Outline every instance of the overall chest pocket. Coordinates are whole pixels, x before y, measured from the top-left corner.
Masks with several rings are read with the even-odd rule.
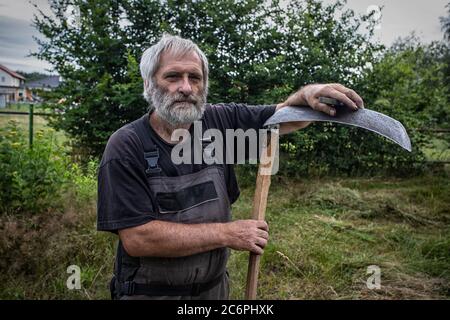
[[[161,214],[177,213],[181,213],[201,205],[218,199],[218,195],[213,181],[207,181],[205,182],[189,186],[177,191],[167,192],[160,192],[156,193],[156,199],[159,210]]]
[[[158,210],[157,216],[159,220],[174,222],[191,223],[226,222],[230,220],[230,206],[223,173],[222,169],[211,166],[194,173],[190,174],[172,177],[163,176],[155,177],[149,179],[149,186],[153,191],[155,204]]]

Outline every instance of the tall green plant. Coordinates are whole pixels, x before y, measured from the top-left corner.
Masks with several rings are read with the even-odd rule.
[[[8,126],[0,128],[0,213],[37,213],[45,211],[53,206],[57,205],[66,181],[69,162],[64,150],[56,143],[54,130],[36,132],[33,148],[29,148],[28,139],[16,122],[11,122]]]

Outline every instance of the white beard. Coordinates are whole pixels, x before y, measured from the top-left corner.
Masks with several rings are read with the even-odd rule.
[[[157,115],[174,127],[191,123],[200,120],[204,113],[207,92],[204,89],[200,95],[191,95],[187,96],[181,93],[170,94],[156,85],[152,88],[150,88],[151,103],[154,108]]]

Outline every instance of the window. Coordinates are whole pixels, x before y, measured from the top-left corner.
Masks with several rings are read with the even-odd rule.
[[[3,75],[1,78],[1,82],[5,82],[5,77]]]

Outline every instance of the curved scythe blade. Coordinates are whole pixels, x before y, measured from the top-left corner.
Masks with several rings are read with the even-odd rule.
[[[411,152],[411,144],[410,139],[403,125],[398,121],[388,116],[378,112],[367,109],[361,109],[357,111],[353,111],[348,108],[336,108],[337,112],[336,116],[332,117],[322,112],[314,110],[309,107],[302,106],[296,107],[289,106],[281,109],[277,112],[265,122],[264,126],[267,127],[287,122],[306,121],[325,121],[339,123],[363,128],[369,130],[385,137],[391,140],[410,152]]]

